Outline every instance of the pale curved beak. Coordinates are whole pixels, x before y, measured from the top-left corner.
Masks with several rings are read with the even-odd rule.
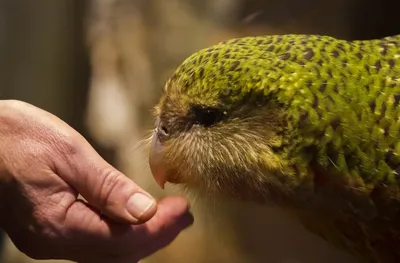
[[[163,189],[164,189],[165,184],[167,181],[167,176],[164,163],[163,149],[163,145],[161,143],[159,139],[156,130],[153,134],[152,139],[150,152],[149,157],[149,161],[150,169],[155,180],[159,186]]]

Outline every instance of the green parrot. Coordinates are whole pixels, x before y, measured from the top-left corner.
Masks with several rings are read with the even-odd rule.
[[[208,196],[216,194],[242,201],[273,204],[282,208],[301,221],[304,226],[330,243],[351,253],[362,262],[387,263],[400,261],[400,35],[380,39],[349,41],[321,35],[273,35],[231,39],[196,52],[185,60],[167,81],[162,97],[155,108],[156,122],[149,157],[150,168],[157,182],[163,187],[166,182],[180,184]]]

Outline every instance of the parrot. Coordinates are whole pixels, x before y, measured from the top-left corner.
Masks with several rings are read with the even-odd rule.
[[[152,175],[162,189],[167,182],[197,191],[205,196],[221,196],[241,201],[274,205],[286,211],[312,233],[320,237],[333,246],[352,255],[361,262],[382,263],[400,262],[400,34],[365,40],[348,40],[326,35],[310,34],[283,34],[232,38],[203,48],[188,56],[167,79],[158,102],[153,109],[155,125],[150,138],[149,164]]]

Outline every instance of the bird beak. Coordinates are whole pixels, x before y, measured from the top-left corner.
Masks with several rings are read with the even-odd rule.
[[[164,189],[165,184],[167,181],[167,175],[165,169],[163,151],[163,146],[160,141],[158,137],[156,130],[153,134],[152,138],[151,147],[150,151],[149,158],[150,169],[155,180],[159,186],[163,189]]]

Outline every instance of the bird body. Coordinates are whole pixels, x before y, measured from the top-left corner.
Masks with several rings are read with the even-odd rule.
[[[262,203],[273,203],[290,211],[311,231],[329,242],[358,256],[362,262],[400,262],[400,106],[400,35],[381,39],[349,41],[318,35],[275,35],[232,39],[201,50],[188,57],[176,70],[166,84],[164,93],[155,111],[157,119],[150,159],[153,175],[162,186],[165,182],[182,183],[190,188],[199,189],[207,193],[218,193],[232,198]]]

